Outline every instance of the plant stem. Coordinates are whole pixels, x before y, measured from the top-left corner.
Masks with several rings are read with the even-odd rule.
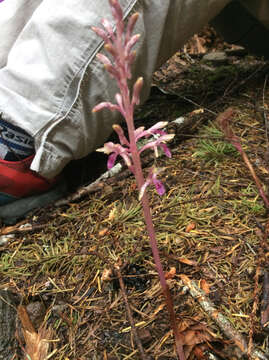
[[[130,323],[132,332],[139,350],[140,351],[141,359],[144,360],[149,360],[144,350],[136,329],[134,321],[130,307],[128,302],[128,298],[126,292],[125,287],[120,268],[119,266],[115,266],[116,270],[118,277],[118,278],[122,292],[122,293],[127,311],[127,315]]]
[[[165,277],[161,261],[156,239],[155,231],[152,219],[151,211],[147,194],[147,192],[145,192],[141,200],[142,202],[143,211],[147,229],[150,240],[150,243],[154,260],[163,292],[170,317],[171,326],[174,334],[176,349],[177,354],[180,360],[185,360],[182,343],[180,339],[172,297],[168,286]],[[141,162],[134,136],[134,132],[132,128],[133,121],[127,121],[129,134],[130,146],[135,172],[135,176],[139,191],[145,182],[142,170]],[[129,123],[130,125],[130,133],[129,130]]]
[[[180,360],[185,360],[185,358],[177,324],[172,297],[166,281],[158,249],[154,227],[148,198],[146,190],[141,200],[142,202],[143,212],[150,241],[153,257],[159,277],[162,289],[170,317],[170,322],[174,335],[177,355]],[[135,177],[139,192],[145,181],[142,169],[140,157],[135,138],[135,131],[133,115],[133,107],[130,100],[129,88],[126,77],[119,86],[120,87],[124,106],[126,113],[125,119],[127,125],[130,145],[130,149],[132,156]]]
[[[242,150],[238,152],[240,152],[244,161],[250,172],[255,182],[258,189],[259,193],[262,198],[267,209],[269,208],[269,202],[267,196],[266,196],[261,183],[258,177],[255,172],[255,171],[244,150]]]
[[[180,360],[185,360],[182,343],[181,342],[174,309],[174,306],[170,290],[167,284],[161,262],[158,248],[150,209],[147,195],[146,192],[142,198],[142,203],[144,215],[149,237],[150,239],[150,243],[154,260],[157,270],[162,288],[165,298],[167,307],[169,312],[171,325],[174,334],[177,354]]]

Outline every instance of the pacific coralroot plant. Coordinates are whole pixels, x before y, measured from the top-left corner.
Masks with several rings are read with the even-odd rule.
[[[269,201],[263,189],[263,186],[255,172],[255,171],[245,151],[244,151],[239,138],[234,134],[230,126],[230,122],[231,118],[234,114],[234,110],[232,108],[228,108],[224,113],[219,116],[218,121],[220,127],[224,134],[226,138],[238,151],[241,155],[253,178],[255,182],[258,189],[260,195],[267,209],[269,208]]]
[[[164,130],[167,122],[159,122],[147,130],[143,126],[135,129],[134,122],[134,107],[140,103],[140,94],[143,84],[143,80],[141,77],[137,79],[132,88],[132,92],[130,92],[128,82],[132,77],[131,70],[131,66],[135,59],[137,53],[132,49],[139,39],[140,35],[133,35],[133,31],[138,18],[138,13],[133,14],[129,19],[125,27],[123,16],[123,11],[118,0],[109,0],[113,17],[115,21],[116,28],[114,33],[113,25],[108,20],[104,19],[101,21],[103,28],[92,27],[92,30],[104,40],[104,48],[109,56],[99,53],[97,56],[111,76],[116,80],[119,90],[115,97],[116,103],[106,102],[102,102],[94,107],[93,112],[96,112],[106,108],[112,111],[119,111],[127,124],[128,132],[128,139],[124,134],[123,129],[117,124],[112,127],[117,133],[119,138],[120,144],[115,144],[111,142],[106,143],[103,148],[97,150],[108,154],[108,169],[113,166],[117,157],[121,156],[130,170],[134,175],[136,180],[139,192],[139,198],[142,204],[144,216],[154,260],[170,316],[171,325],[174,333],[177,354],[180,360],[185,359],[179,335],[172,298],[165,277],[159,253],[146,189],[148,185],[153,184],[160,195],[163,195],[165,191],[164,185],[157,177],[161,170],[155,167],[151,168],[145,180],[143,173],[140,158],[141,153],[147,149],[153,149],[156,156],[158,156],[158,151],[160,147],[167,157],[171,157],[171,153],[166,144],[174,135],[167,134]],[[137,143],[140,138],[148,138],[148,143],[140,148],[138,148]]]

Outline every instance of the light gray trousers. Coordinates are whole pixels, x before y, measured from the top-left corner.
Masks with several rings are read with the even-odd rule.
[[[94,56],[102,49],[102,42],[90,29],[91,25],[99,26],[101,18],[111,18],[107,0],[4,0],[0,5],[0,109],[5,119],[22,128],[34,137],[36,154],[32,163],[31,168],[47,178],[55,177],[70,160],[81,158],[94,150],[104,142],[112,131],[112,124],[119,121],[118,114],[105,111],[92,114],[91,109],[98,103],[105,100],[113,102],[117,87]],[[134,81],[139,75],[144,77],[143,99],[148,95],[153,72],[182,46],[191,35],[198,31],[224,7],[231,0],[120,0],[127,18],[134,11],[141,13],[135,31],[142,35],[137,46],[137,59],[133,67]]]

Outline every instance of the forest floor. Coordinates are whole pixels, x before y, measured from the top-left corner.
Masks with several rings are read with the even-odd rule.
[[[195,37],[154,75],[154,82],[149,100],[136,111],[136,123],[148,127],[158,121],[169,121],[168,130],[177,134],[170,146],[173,155],[171,159],[160,157],[157,165],[165,168],[160,176],[166,187],[166,194],[160,198],[152,188],[148,192],[162,261],[172,294],[186,359],[218,359],[267,358],[269,351],[268,328],[268,255],[268,213],[249,171],[238,152],[224,137],[216,119],[228,108],[235,110],[230,120],[231,127],[240,140],[266,192],[269,188],[269,154],[267,120],[269,108],[269,85],[267,78],[269,63],[247,54],[244,50],[222,43],[208,27],[201,35]],[[27,309],[32,324],[28,328],[35,346],[44,353],[40,359],[70,360],[137,360],[142,359],[130,327],[124,295],[128,297],[128,302],[141,344],[148,359],[164,360],[175,359],[174,343],[167,311],[154,264],[134,180],[126,169],[102,183],[76,201],[66,201],[65,205],[51,207],[38,211],[13,227],[1,227],[0,289],[7,288],[20,295],[23,307]],[[223,60],[204,61],[202,53],[220,50],[227,56]],[[18,354],[13,359],[27,359],[21,354],[25,339],[20,337]],[[152,162],[152,157],[145,157],[144,162],[145,173]],[[123,279],[125,291],[120,288],[118,266]],[[176,125],[171,121],[184,117],[184,125]],[[204,294],[195,297],[193,287]]]

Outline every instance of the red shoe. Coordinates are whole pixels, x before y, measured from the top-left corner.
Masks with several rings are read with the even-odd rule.
[[[11,162],[11,161],[0,160],[0,219],[9,224],[13,223],[33,209],[47,205],[49,202],[54,201],[63,196],[63,185],[59,189],[60,177],[58,177],[52,180],[48,180],[42,177],[35,172],[29,169],[34,156],[33,155],[20,161]]]

